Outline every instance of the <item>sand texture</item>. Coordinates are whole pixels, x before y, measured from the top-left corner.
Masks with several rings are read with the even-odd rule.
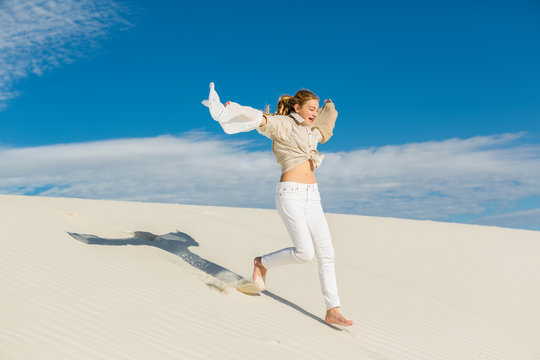
[[[274,269],[267,276],[266,291],[251,296],[236,289],[249,289],[253,257],[292,245],[276,211],[270,210],[0,195],[0,359],[12,360],[25,359],[116,359],[263,359],[488,360],[540,360],[540,232],[446,223],[346,215],[327,214],[336,252],[336,268],[343,313],[356,322],[350,329],[330,326],[323,321],[325,309],[319,286],[316,262]]]

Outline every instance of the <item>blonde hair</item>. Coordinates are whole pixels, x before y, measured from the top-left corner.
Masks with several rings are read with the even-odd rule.
[[[309,100],[319,100],[319,97],[309,90],[305,89],[301,89],[296,92],[294,96],[287,95],[283,95],[279,98],[278,103],[276,109],[275,115],[287,115],[295,111],[294,105],[297,104],[301,107]],[[269,115],[269,105],[267,105],[265,113]]]

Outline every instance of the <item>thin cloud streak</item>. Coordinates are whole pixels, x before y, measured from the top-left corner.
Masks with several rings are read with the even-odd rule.
[[[0,148],[0,191],[3,193],[180,203],[191,204],[270,208],[274,207],[274,190],[280,171],[270,151],[252,151],[252,143],[236,141],[233,137],[194,133],[177,136],[129,139],[23,148]],[[504,134],[499,135],[390,146],[346,152],[326,153],[326,159],[317,173],[325,211],[334,212],[422,219],[442,220],[465,214],[477,214],[478,218],[485,217],[488,204],[498,204],[501,208],[511,209],[515,201],[540,194],[540,144],[522,144],[523,134]]]
[[[50,70],[72,62],[76,59],[82,57],[85,51],[97,45],[97,40],[106,36],[107,32],[112,26],[119,25],[127,26],[128,22],[123,16],[126,12],[125,8],[117,2],[107,0],[84,0],[80,1],[68,0],[51,0],[47,1],[33,0],[6,0],[0,3],[0,109],[6,106],[6,102],[18,94],[13,87],[14,83],[33,74],[38,76]]]

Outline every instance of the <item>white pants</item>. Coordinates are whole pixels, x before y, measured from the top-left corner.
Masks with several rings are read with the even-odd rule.
[[[293,243],[294,247],[287,248],[262,256],[262,265],[268,269],[279,266],[309,262],[316,254],[318,262],[321,287],[327,310],[336,307],[340,306],[335,273],[334,258],[334,251],[328,226],[321,204],[321,200],[317,184],[305,184],[293,182],[279,182],[276,191],[276,208],[286,226]]]

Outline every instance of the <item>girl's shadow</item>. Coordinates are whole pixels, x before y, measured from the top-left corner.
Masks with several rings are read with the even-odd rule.
[[[245,281],[249,281],[238,274],[215,263],[207,260],[191,252],[188,248],[191,246],[200,246],[192,237],[185,233],[178,231],[162,235],[156,235],[149,232],[136,231],[131,238],[119,239],[109,239],[87,234],[82,234],[67,232],[70,236],[79,241],[93,245],[119,246],[128,245],[140,245],[153,246],[162,249],[180,257],[187,263],[211,276],[216,277],[227,279],[231,279],[236,282]],[[309,317],[336,330],[341,330],[341,329],[326,322],[322,319],[291,302],[266,290],[261,294],[263,294],[283,304],[288,306]]]

